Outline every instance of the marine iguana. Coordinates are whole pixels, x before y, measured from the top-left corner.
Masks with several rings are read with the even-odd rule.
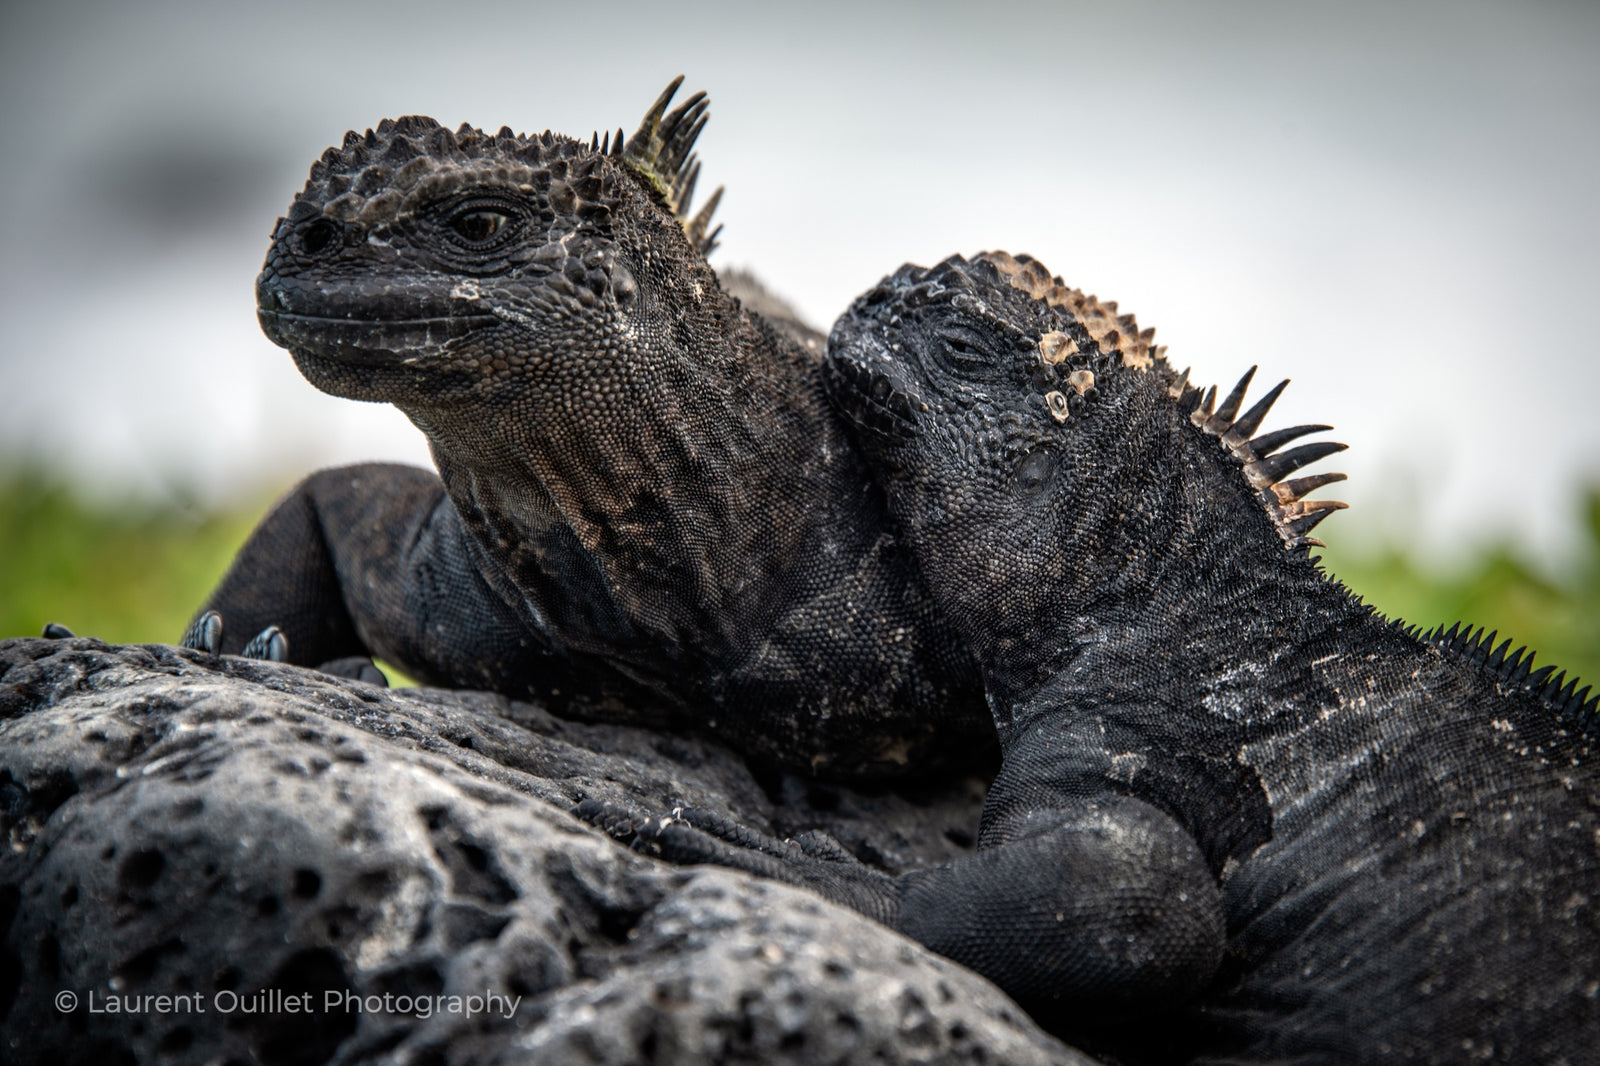
[[[806,840],[785,847],[690,811],[647,827],[643,836],[670,858],[726,863],[803,884],[874,915],[985,974],[1069,1037],[1125,1061],[1594,1063],[1600,1023],[1600,720],[1595,699],[1521,650],[1457,627],[1427,634],[1381,618],[1318,568],[1311,528],[1341,504],[1304,498],[1342,475],[1289,476],[1342,444],[1285,445],[1325,425],[1256,432],[1287,381],[1240,414],[1253,370],[1220,403],[1175,372],[1132,317],[1066,286],[1031,258],[996,253],[900,270],[857,301],[832,329],[829,389],[887,491],[891,512],[935,599],[978,656],[1004,756],[972,856],[891,879]]]
[[[973,662],[933,611],[908,560],[890,537],[882,497],[828,406],[821,379],[822,338],[755,288],[740,286],[760,309],[743,306],[706,262],[719,231],[709,227],[721,190],[690,214],[699,165],[691,150],[708,116],[704,92],[667,111],[681,77],[656,99],[636,133],[574,138],[445,128],[426,117],[387,120],[325,152],[277,228],[256,288],[261,326],[316,387],[340,397],[394,403],[427,435],[440,476],[404,466],[370,465],[318,472],[293,489],[253,534],[185,637],[188,645],[238,652],[251,633],[264,632],[252,651],[354,672],[373,654],[428,682],[540,696],[592,716],[636,717],[663,706],[763,759],[840,777],[921,772],[994,745]]]

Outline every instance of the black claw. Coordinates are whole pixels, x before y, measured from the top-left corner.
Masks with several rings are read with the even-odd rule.
[[[240,653],[241,657],[276,662],[286,662],[288,653],[287,639],[279,627],[274,625],[268,627],[247,643]]]
[[[319,672],[360,681],[380,687],[388,687],[387,677],[376,667],[371,658],[364,656],[350,656],[322,663],[316,667]]]
[[[75,635],[71,630],[64,626],[51,622],[44,625],[42,633],[43,637],[49,639],[61,639],[70,638]]]
[[[179,645],[185,648],[202,651],[213,655],[220,654],[222,645],[223,623],[221,616],[215,611],[204,612],[193,621],[180,640]]]

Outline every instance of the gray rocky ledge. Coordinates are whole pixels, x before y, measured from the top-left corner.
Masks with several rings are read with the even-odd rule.
[[[855,1063],[1088,1063],[1048,1035],[990,983],[877,924],[798,889],[722,869],[673,867],[633,851],[566,813],[582,798],[658,815],[681,803],[708,808],[779,836],[819,827],[889,872],[961,852],[976,823],[982,788],[962,781],[937,790],[857,791],[779,776],[759,780],[735,753],[700,737],[563,721],[536,707],[480,693],[382,689],[301,669],[157,646],[115,646],[80,639],[0,641],[0,812],[8,845],[0,859],[0,1058],[20,1063]]]

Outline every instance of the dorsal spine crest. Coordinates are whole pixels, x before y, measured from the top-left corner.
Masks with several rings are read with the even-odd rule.
[[[704,208],[694,217],[690,217],[691,204],[701,165],[692,150],[708,119],[709,100],[704,92],[696,92],[670,113],[666,110],[683,80],[680,74],[666,88],[647,112],[638,129],[621,148],[621,162],[645,180],[683,227],[689,240],[705,256],[714,249],[720,228],[707,233],[711,216],[721,196],[721,187],[714,191]],[[621,143],[621,130],[616,140]]]
[[[1286,443],[1308,433],[1326,430],[1328,426],[1300,426],[1256,436],[1256,431],[1289,382],[1281,382],[1241,415],[1240,411],[1256,368],[1252,366],[1217,407],[1215,385],[1203,393],[1189,384],[1189,369],[1176,376],[1165,359],[1166,347],[1154,345],[1154,328],[1141,330],[1132,314],[1119,314],[1117,304],[1070,288],[1033,257],[997,251],[980,253],[975,259],[990,264],[1015,288],[1053,308],[1064,308],[1088,333],[1103,355],[1119,357],[1112,366],[1140,372],[1155,370],[1173,380],[1166,391],[1197,429],[1215,438],[1241,464],[1244,476],[1288,549],[1301,550],[1323,543],[1307,534],[1333,511],[1348,507],[1342,500],[1304,500],[1309,491],[1346,478],[1344,474],[1322,474],[1288,480],[1289,473],[1346,447],[1328,440],[1305,445],[1280,455],[1274,453]],[[1070,362],[1078,347],[1066,333],[1052,330],[1039,339],[1040,360],[1049,367]],[[1064,422],[1076,408],[1062,392],[1046,396],[1051,415]],[[1088,393],[1095,381],[1091,368],[1081,367],[1068,376],[1078,396]]]
[[[1579,687],[1579,679],[1549,665],[1533,670],[1534,654],[1525,645],[1512,650],[1512,642],[1509,638],[1496,645],[1498,632],[1456,622],[1446,629],[1442,624],[1424,634],[1415,634],[1419,639],[1492,674],[1506,690],[1518,690],[1533,696],[1571,723],[1580,733],[1600,739],[1600,694],[1590,695],[1593,686]]]

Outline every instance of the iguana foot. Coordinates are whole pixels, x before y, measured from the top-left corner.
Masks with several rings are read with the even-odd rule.
[[[371,658],[364,656],[348,656],[322,663],[316,668],[319,672],[360,681],[380,687],[390,687],[387,677],[375,664]]]
[[[780,841],[743,824],[709,810],[691,807],[676,807],[669,816],[661,820],[652,827],[653,839],[660,839],[662,833],[676,827],[691,829],[725,843],[785,860],[795,854],[795,842]],[[673,861],[694,861],[685,858],[671,857]]]
[[[825,832],[809,831],[782,842],[714,813],[692,808],[679,808],[670,816],[642,827],[636,847],[675,863],[689,865],[710,864],[728,867],[810,889],[833,902],[850,908],[893,928],[897,926],[901,889],[895,878],[863,863]]]
[[[42,632],[42,636],[47,639],[61,639],[70,638],[76,635],[67,627],[51,622],[45,624]]]
[[[781,841],[708,809],[677,807],[669,815],[657,818],[591,798],[581,801],[569,812],[625,844],[666,861],[683,865],[718,865],[810,888],[832,900],[887,922],[897,891],[893,878],[862,863],[827,833],[807,831]]]
[[[224,624],[220,612],[209,610],[199,615],[182,636],[179,646],[215,655],[221,654]],[[381,687],[388,687],[388,679],[368,656],[347,656],[321,663],[317,668],[320,672],[361,681]],[[280,626],[272,625],[264,629],[238,652],[242,657],[277,662],[288,662],[288,641]],[[71,636],[70,632],[59,626],[46,626],[46,636],[52,635],[51,629],[59,630],[59,635]]]
[[[248,642],[240,652],[242,657],[283,663],[288,661],[288,643],[286,637],[278,626],[272,625],[263,630]]]
[[[222,644],[223,622],[219,613],[215,611],[206,611],[196,618],[184,633],[179,642],[180,647],[203,651],[213,655],[220,654]]]
[[[619,806],[591,798],[586,798],[571,808],[568,813],[593,826],[619,842],[630,845],[638,841],[642,829],[654,822],[650,817]]]

